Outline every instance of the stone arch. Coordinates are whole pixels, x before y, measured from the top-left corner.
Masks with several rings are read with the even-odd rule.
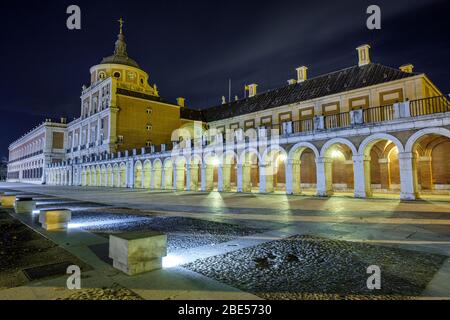
[[[151,161],[147,159],[147,160],[144,161],[143,170],[143,177],[144,175],[143,184],[143,188],[147,188],[147,189],[151,187],[151,176],[152,168]]]
[[[429,134],[432,134],[444,136],[450,139],[450,130],[445,128],[425,128],[414,133],[407,141],[405,145],[405,152],[413,152],[413,148],[415,143],[422,137]]]
[[[142,162],[139,160],[137,160],[134,165],[134,188],[142,188],[143,186],[143,178],[142,180],[143,173],[143,169]]]
[[[153,188],[156,189],[161,189],[162,187],[162,163],[161,159],[155,159],[153,163]]]
[[[450,154],[450,130],[446,128],[439,127],[435,128],[425,128],[414,133],[407,141],[405,148],[405,158],[409,157],[410,161],[404,160],[408,164],[402,165],[402,169],[410,166],[411,170],[403,170],[405,176],[403,180],[404,182],[403,186],[406,191],[402,191],[402,195],[407,199],[411,199],[419,197],[425,197],[432,194],[437,194],[445,197],[445,199],[449,199],[450,193],[450,163],[448,160],[448,154]]]
[[[199,179],[201,176],[200,169],[201,171],[202,159],[200,155],[194,154],[188,159],[189,173],[189,185],[186,185],[188,186],[190,191],[198,191],[199,187]]]
[[[107,174],[106,167],[103,163],[101,166],[101,185],[102,187],[106,187],[107,185]]]
[[[404,152],[404,150],[403,145],[399,139],[392,135],[385,133],[376,133],[365,138],[361,143],[358,150],[358,154],[360,155],[364,155],[369,156],[370,154],[371,153],[367,153],[367,148],[372,146],[376,143],[382,140],[385,140],[390,141],[395,144],[398,150],[398,152]]]
[[[216,188],[218,188],[219,172],[218,168],[221,162],[221,160],[219,156],[211,152],[204,155],[203,159],[202,170],[203,170],[202,179],[204,179],[203,186],[205,191],[212,191]]]
[[[175,165],[175,182],[174,180],[176,190],[182,191],[185,189],[186,173],[186,167],[187,161],[185,157],[183,156],[179,156],[175,157],[173,162]]]
[[[355,197],[367,197],[372,196],[375,187],[379,192],[386,192],[391,193],[400,188],[399,165],[398,154],[404,152],[403,143],[396,137],[386,133],[376,133],[365,138],[360,145],[358,151],[359,154],[355,157],[356,161],[355,180]]]
[[[238,165],[242,166],[241,167],[241,183],[242,187],[240,189],[238,186],[238,191],[242,190],[242,192],[252,192],[252,188],[259,188],[260,181],[259,180],[260,173],[259,172],[259,167],[262,162],[259,152],[253,148],[248,148],[239,155]]]
[[[118,185],[122,188],[126,188],[127,186],[127,167],[125,163],[123,161],[119,166],[119,179],[120,185]]]
[[[350,149],[353,155],[359,154],[355,146],[352,142],[347,139],[343,138],[334,138],[332,139],[327,141],[322,147],[320,151],[320,157],[324,157],[328,156],[327,154],[331,151],[331,147],[336,144],[340,144],[345,145]]]
[[[320,151],[320,158],[316,159],[317,175],[317,194],[320,196],[326,196],[331,195],[335,192],[354,192],[355,173],[353,163],[353,158],[358,152],[353,143],[347,139],[343,138],[334,138],[327,141],[322,147]]]
[[[61,179],[60,170],[56,170],[56,185],[60,185],[60,183]]]
[[[95,168],[95,186],[101,186],[101,170],[99,165],[98,164]]]
[[[290,148],[288,155],[288,161],[286,171],[286,175],[287,193],[297,194],[304,193],[317,193],[317,175],[316,162],[320,155],[318,148],[314,144],[307,142],[299,142]]]
[[[163,167],[164,171],[163,172],[164,179],[163,183],[163,188],[166,190],[172,190],[173,188],[173,163],[171,158],[167,158],[164,160]]]
[[[262,155],[262,162],[260,166],[260,181],[265,183],[260,183],[260,192],[273,192],[276,190],[286,192],[286,168],[288,156],[288,152],[284,148],[279,145],[272,145],[266,149]]]
[[[112,187],[114,186],[113,175],[113,169],[111,165],[112,164],[108,164],[107,167],[107,182],[106,186],[108,187]]]
[[[118,188],[120,187],[119,174],[119,165],[116,163],[114,163],[113,168],[113,186]]]
[[[222,186],[221,191],[229,192],[236,189],[237,185],[237,167],[238,157],[237,153],[233,150],[228,150],[223,154],[222,161]]]
[[[86,167],[86,186],[91,186],[91,169],[88,165],[88,167]]]
[[[83,186],[87,186],[87,182],[86,171],[85,167],[83,167],[81,173],[81,185]]]

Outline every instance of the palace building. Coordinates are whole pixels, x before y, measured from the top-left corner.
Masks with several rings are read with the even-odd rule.
[[[113,188],[136,188],[181,191],[260,192],[281,192],[289,194],[311,194],[327,196],[337,193],[352,193],[356,197],[369,197],[376,193],[398,194],[399,198],[412,200],[427,194],[450,195],[450,163],[447,159],[450,149],[450,104],[447,98],[424,73],[414,71],[410,63],[393,68],[371,61],[369,44],[356,48],[356,65],[309,79],[307,65],[295,69],[297,77],[278,89],[258,93],[257,83],[246,86],[248,95],[244,98],[201,109],[187,108],[183,97],[172,103],[161,98],[156,85],[150,83],[149,75],[128,55],[121,22],[114,53],[90,69],[90,85],[82,89],[80,117],[69,123],[63,118],[56,123],[49,119],[10,145],[9,149],[8,180],[42,184]]]

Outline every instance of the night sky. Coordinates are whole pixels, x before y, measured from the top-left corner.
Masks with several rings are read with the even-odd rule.
[[[412,62],[416,72],[425,72],[444,93],[450,93],[450,43],[448,19],[450,12],[448,0],[346,1],[266,1],[187,1],[183,0],[161,1],[99,1],[2,1],[0,5],[1,21],[0,134],[0,157],[7,156],[8,144],[48,117],[58,119],[64,115],[70,120],[79,116],[81,86],[89,83],[89,68],[113,53],[118,27],[117,19],[123,15],[125,22],[124,30],[129,54],[150,76],[150,83],[156,83],[163,98],[175,102],[175,97],[184,96],[188,107],[201,108],[220,104],[222,95],[228,96],[228,79],[232,78],[232,95],[243,96],[244,84],[257,83],[259,92],[286,85],[286,80],[296,77],[295,68],[302,65],[308,66],[308,76],[311,77],[357,64],[356,46],[369,42],[371,46],[372,61],[395,67]],[[371,31],[366,28],[366,7],[372,4],[380,5],[382,12],[382,30]],[[66,27],[66,8],[72,4],[80,5],[82,15],[82,30],[69,31]]]

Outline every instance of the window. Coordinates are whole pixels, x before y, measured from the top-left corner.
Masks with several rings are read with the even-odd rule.
[[[127,80],[132,81],[134,81],[136,78],[136,73],[132,72],[128,72],[127,75]]]
[[[246,120],[244,123],[244,129],[246,130],[252,128],[256,127],[255,126],[255,122],[252,118],[252,120]]]
[[[279,122],[280,125],[285,122],[289,122],[292,121],[292,114],[289,110],[288,112],[284,112],[279,114],[278,118]]]
[[[264,116],[266,117],[261,117],[260,122],[260,126],[267,127],[271,127],[272,125],[272,116]]]
[[[146,111],[147,114],[152,114],[152,109],[151,108],[147,108]]]
[[[116,78],[120,78],[121,77],[121,73],[119,72],[114,72],[114,77]]]
[[[151,126],[150,124],[146,126],[147,131],[153,130],[152,129],[152,124]]]
[[[104,80],[106,77],[105,71],[104,73],[103,71],[99,73],[98,78],[100,80]]]
[[[231,123],[230,125],[230,129],[233,130],[239,129],[239,123]]]
[[[146,147],[150,147],[152,143],[150,142],[152,141],[147,140],[146,143]]]
[[[123,143],[124,139],[123,135],[118,135],[117,138],[117,142],[119,143]]]
[[[140,84],[143,85],[144,85],[144,79],[142,78],[140,78]]]

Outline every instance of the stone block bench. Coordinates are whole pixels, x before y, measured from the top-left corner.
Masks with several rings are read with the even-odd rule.
[[[133,275],[150,271],[162,268],[162,258],[167,255],[167,235],[160,232],[146,231],[148,232],[136,232],[124,233],[117,235],[110,235],[109,244],[109,257],[113,259],[113,267],[129,275]]]
[[[14,204],[14,208],[16,213],[32,213],[36,208],[36,201],[33,201],[33,197],[29,197],[17,196]]]
[[[67,209],[47,209],[45,210],[40,210],[39,215],[39,221],[44,229],[49,230],[67,229],[68,224],[71,219],[71,211]]]
[[[16,199],[16,195],[15,193],[7,192],[1,196],[1,204],[2,208],[8,208],[10,209],[14,207],[14,204]]]

